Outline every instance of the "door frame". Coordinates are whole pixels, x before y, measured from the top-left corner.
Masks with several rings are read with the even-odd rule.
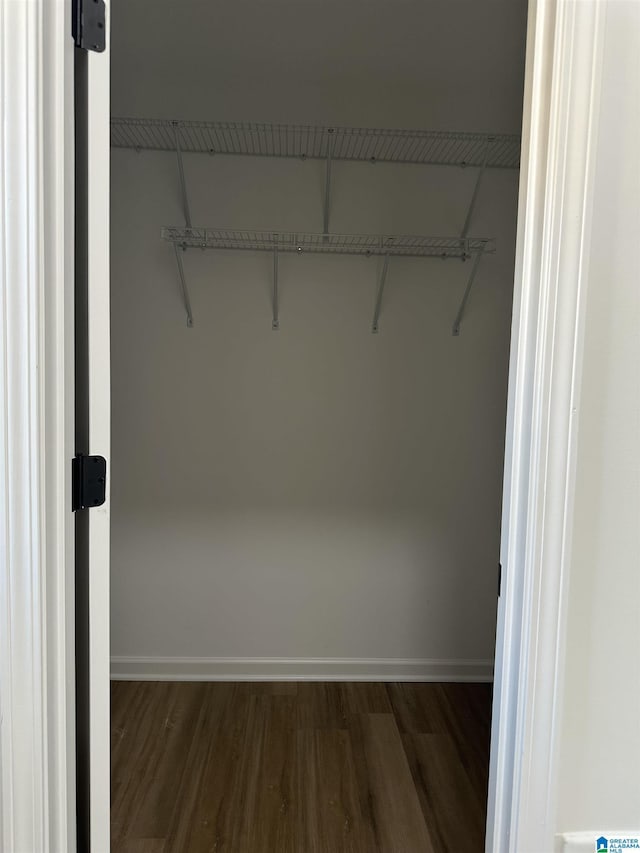
[[[75,851],[75,742],[73,565],[74,547],[69,464],[74,451],[73,418],[73,52],[67,34],[70,11],[66,2],[0,0],[0,516],[0,819],[0,849],[8,851]]]
[[[0,0],[0,517],[0,845],[0,849],[17,853],[75,853],[77,846],[75,659],[75,542],[70,463],[75,454],[74,329],[74,190],[74,45],[71,33],[72,0]],[[92,392],[89,407],[90,452],[109,456],[109,60],[105,53],[88,56],[89,111],[88,324],[93,346],[88,360]],[[95,679],[91,686],[90,780],[92,853],[109,852],[109,504],[91,511],[89,527],[91,557],[89,587],[95,616],[90,637],[90,656]]]
[[[487,853],[537,853],[555,850],[555,808],[558,777],[558,736],[562,709],[569,570],[584,331],[595,164],[594,154],[599,125],[599,101],[607,4],[615,0],[530,0],[528,27],[511,353],[510,357],[501,543],[502,584],[498,604],[486,849]]]
[[[0,210],[0,509],[3,519],[0,553],[0,841],[6,850],[75,851],[76,845],[73,588],[74,553],[70,474],[73,451],[73,46],[70,34],[71,0],[0,0],[0,77],[6,98],[0,98],[2,206]],[[552,850],[556,741],[560,709],[567,588],[567,556],[571,524],[590,207],[604,24],[608,0],[529,0],[523,139],[509,388],[502,531],[502,593],[499,601],[487,851],[501,853]],[[90,301],[91,452],[109,457],[109,268],[108,264],[109,54],[89,56],[89,128],[92,162],[89,169]],[[103,508],[91,510],[92,648],[95,681],[92,688],[92,853],[107,853],[109,846],[108,570],[109,500]]]

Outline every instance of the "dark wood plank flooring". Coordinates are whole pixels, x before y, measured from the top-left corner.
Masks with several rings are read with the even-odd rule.
[[[112,687],[112,851],[119,853],[447,853],[483,853],[486,805],[491,693],[489,684],[240,683],[113,682]]]

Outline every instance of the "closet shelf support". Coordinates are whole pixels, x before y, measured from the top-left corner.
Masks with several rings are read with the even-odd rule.
[[[481,248],[476,254],[463,296],[453,324],[452,333],[453,336],[459,336],[461,323],[466,307],[467,302],[485,249]]]
[[[328,130],[329,135],[327,147],[327,153],[325,165],[325,187],[323,217],[323,234],[328,238],[329,230],[330,208],[331,184],[332,158],[333,154],[333,137],[330,135],[333,134],[333,127]]]
[[[177,159],[182,198],[185,223],[189,229],[192,225],[184,170],[180,140],[180,130],[177,121],[174,125],[175,147]]]
[[[383,295],[387,276],[389,259],[389,255],[387,253],[384,257],[384,261],[378,285],[375,305],[372,326],[372,333],[376,334],[379,330],[379,320],[381,311]]]
[[[177,243],[174,243],[174,248],[180,283],[184,306],[187,318],[187,327],[192,328],[193,326],[193,321],[191,305],[188,291],[186,283],[181,251]]]
[[[279,259],[278,254],[278,248],[276,244],[273,250],[273,281],[272,304],[272,330],[279,330],[279,306],[278,283],[278,263]]]
[[[470,227],[471,221],[476,204],[481,184],[487,165],[491,148],[495,137],[488,136],[486,142],[483,160],[478,173],[470,202],[460,236],[462,241],[466,238]]]

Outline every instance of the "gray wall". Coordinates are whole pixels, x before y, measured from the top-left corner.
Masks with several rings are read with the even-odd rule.
[[[483,260],[460,338],[451,337],[451,327],[470,266],[456,261],[391,259],[379,335],[369,333],[379,264],[377,259],[299,256],[280,258],[281,330],[271,332],[269,255],[191,251],[184,257],[196,325],[186,329],[171,246],[159,240],[160,226],[182,223],[175,159],[165,153],[112,152],[113,491],[112,648],[114,656],[462,659],[484,660],[493,656],[501,480],[518,174],[494,171],[486,176],[472,234],[498,238],[498,253]],[[308,27],[292,13],[301,4],[276,3],[268,34],[261,15],[225,9],[225,33],[210,27],[210,45],[194,30],[187,36],[172,18],[173,4],[159,4],[154,53],[133,72],[130,32],[144,2],[114,10],[114,114],[229,119],[303,121],[519,132],[524,20],[522,4],[489,3],[475,26],[487,29],[482,51],[464,22],[472,4],[456,4],[458,17],[441,5],[404,4],[405,15],[387,16],[387,4],[369,4],[368,31],[362,34],[356,13],[332,31],[339,44],[327,40],[317,2],[306,5]],[[186,156],[193,224],[272,229],[321,230],[323,173],[321,163]],[[475,177],[471,170],[335,164],[331,228],[335,230],[455,235],[461,226]],[[432,69],[429,46],[440,60]],[[441,24],[434,33],[434,9]]]

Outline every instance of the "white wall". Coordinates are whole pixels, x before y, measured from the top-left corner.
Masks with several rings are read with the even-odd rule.
[[[640,5],[636,2],[610,2],[607,9],[603,84],[601,94],[593,231],[588,271],[587,312],[579,428],[578,471],[569,594],[569,627],[564,694],[564,716],[561,722],[561,777],[557,822],[560,833],[593,831],[593,836],[633,829],[640,836],[640,606],[640,377],[640,292],[636,249],[640,225]]]
[[[386,658],[484,661],[493,657],[502,458],[518,174],[498,171],[487,174],[472,232],[498,238],[498,254],[483,261],[459,339],[451,337],[451,327],[470,267],[457,262],[391,259],[379,336],[369,333],[378,267],[376,259],[281,257],[281,331],[271,332],[269,255],[191,252],[184,258],[196,325],[186,329],[171,247],[159,239],[160,225],[182,222],[175,162],[171,155],[115,151],[112,156],[113,462],[112,653],[118,657],[215,657]],[[171,20],[172,4],[159,4],[154,53],[133,68],[132,28],[145,3],[114,9],[114,114],[370,124],[519,132],[525,9],[513,2],[488,3],[480,16],[473,4],[403,3],[404,15],[388,15],[388,4],[369,5],[364,31],[361,5],[330,28],[323,11],[343,8],[314,2],[305,5],[306,22],[295,17],[299,5],[280,2],[267,22],[244,3],[224,9],[224,28]],[[193,223],[271,229],[320,230],[324,173],[320,163],[185,157]],[[332,230],[455,235],[461,226],[475,177],[470,170],[335,164]],[[172,37],[189,26],[182,47]]]

